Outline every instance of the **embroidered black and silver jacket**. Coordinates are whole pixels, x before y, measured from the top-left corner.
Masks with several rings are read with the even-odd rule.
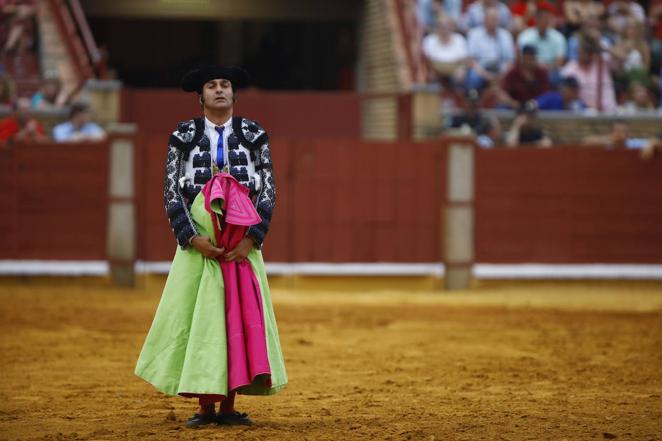
[[[205,132],[204,117],[178,123],[177,129],[170,135],[165,172],[164,199],[166,211],[171,227],[179,245],[183,248],[188,247],[190,239],[198,233],[196,226],[190,215],[190,207],[195,197],[212,175],[212,161],[210,141]],[[239,117],[232,117],[232,132],[228,137],[228,162],[230,174],[250,190],[250,195],[262,220],[260,224],[249,227],[247,234],[253,238],[257,245],[261,246],[269,228],[276,197],[271,158],[267,133],[257,122]]]

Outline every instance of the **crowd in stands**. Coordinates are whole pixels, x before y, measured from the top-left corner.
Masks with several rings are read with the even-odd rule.
[[[88,104],[81,102],[73,102],[62,90],[60,82],[57,78],[37,78],[37,87],[30,88],[30,71],[35,69],[37,56],[36,45],[37,38],[36,27],[36,0],[10,0],[1,3],[0,9],[0,106],[9,110],[10,114],[0,121],[0,148],[14,142],[41,142],[51,140],[58,142],[75,142],[89,140],[98,140],[106,137],[103,129],[93,121],[93,112]],[[35,118],[34,112],[53,110],[69,115],[68,120],[55,126],[51,133],[46,133],[41,122]],[[18,87],[17,80],[23,81],[23,87]]]
[[[546,146],[549,140],[538,130],[526,130],[533,124],[531,119],[539,110],[583,112],[588,114],[631,115],[662,110],[662,0],[639,2],[631,0],[596,1],[590,0],[528,1],[471,0],[418,0],[420,20],[425,31],[422,47],[433,77],[442,87],[443,110],[464,109],[474,120],[477,109],[510,109],[518,113],[512,128],[499,139],[507,144],[518,143],[515,134],[523,134]],[[487,121],[477,133],[489,144],[487,133],[496,131],[493,121]],[[447,127],[457,127],[457,118],[450,117]]]
[[[654,109],[660,105],[660,69],[662,65],[662,0],[649,2],[649,13],[636,1],[597,2],[592,0],[555,2],[547,1],[524,1],[474,0],[462,11],[462,0],[420,0],[423,20],[427,30],[423,43],[423,50],[438,78],[443,84],[466,90],[475,89],[482,93],[498,87],[503,91],[488,103],[490,107],[511,108],[558,88],[564,78],[574,77],[579,83],[580,97],[584,107],[606,112],[629,112]]]

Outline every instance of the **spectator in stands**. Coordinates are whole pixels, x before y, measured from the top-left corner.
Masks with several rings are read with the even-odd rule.
[[[608,20],[609,26],[614,33],[618,35],[622,33],[630,20],[633,19],[642,24],[645,22],[646,18],[645,12],[642,6],[635,1],[629,0],[618,0],[611,3],[608,8],[609,19]]]
[[[442,5],[441,12],[452,19],[454,23],[459,23],[462,17],[462,12],[463,0],[442,0]]]
[[[502,144],[502,130],[498,119],[494,117],[490,119],[487,125],[484,129],[482,134],[477,135],[476,141],[478,145],[483,148],[492,148],[498,145]]]
[[[6,39],[2,48],[2,55],[20,55],[31,48],[34,44],[35,36],[33,19],[35,18],[36,9],[35,5],[30,2],[17,3],[13,2],[2,2],[2,14],[9,17],[9,27]]]
[[[572,61],[578,59],[579,45],[580,41],[588,40],[597,45],[603,50],[610,51],[614,43],[603,31],[603,23],[600,17],[595,15],[591,15],[586,18],[580,29],[571,35],[568,41],[568,47],[567,58]]]
[[[466,98],[463,104],[463,112],[453,115],[447,120],[445,128],[458,130],[476,135],[480,146],[490,147],[498,140],[501,130],[498,120],[494,117],[487,116],[480,109],[480,95],[477,90],[473,89],[467,92]]]
[[[648,138],[639,138],[630,136],[629,126],[625,120],[619,120],[612,121],[611,130],[609,134],[603,135],[589,135],[583,139],[583,145],[597,145],[602,146],[608,149],[619,150],[639,150],[641,159],[648,159],[652,157],[656,150],[662,149],[662,146],[659,139],[654,137]]]
[[[538,62],[549,70],[548,71],[554,84],[558,83],[558,71],[564,65],[567,50],[565,37],[560,32],[553,28],[553,6],[545,1],[539,4],[536,15],[536,26],[528,28],[520,33],[517,41],[520,48],[530,45],[536,48]]]
[[[656,108],[649,89],[645,85],[640,82],[632,82],[629,87],[627,98],[623,105],[618,107],[619,113],[630,114],[635,114],[641,112],[650,112],[655,110]]]
[[[46,109],[58,107],[57,99],[60,89],[60,83],[58,79],[54,78],[50,78],[43,81],[39,90],[34,93],[31,99],[32,108],[37,109]]]
[[[517,106],[512,99],[504,89],[502,85],[501,77],[496,76],[488,82],[486,86],[482,91],[479,103],[480,108],[487,109],[511,109]]]
[[[464,69],[468,53],[466,40],[460,33],[453,32],[454,24],[451,18],[447,16],[442,16],[439,20],[437,25],[436,32],[430,34],[425,37],[423,43],[423,52],[430,62],[434,71],[441,77],[446,78],[451,78],[459,82],[464,78]]]
[[[16,90],[16,86],[14,81],[9,74],[5,73],[0,73],[0,105],[10,105],[15,99]]]
[[[550,91],[537,97],[536,101],[540,110],[553,111],[579,111],[584,110],[586,106],[579,97],[579,83],[576,78],[572,77],[561,78],[558,91]]]
[[[496,0],[476,0],[469,5],[464,15],[464,27],[468,30],[482,26],[485,22],[488,9],[495,8],[497,16],[497,25],[504,29],[509,29],[511,24],[511,13],[508,7],[500,1]]]
[[[483,133],[490,122],[490,118],[485,115],[480,109],[480,93],[475,89],[470,89],[467,93],[462,106],[464,110],[460,113],[453,115],[446,121],[446,129],[459,129],[465,131],[469,131],[475,134]]]
[[[652,64],[655,70],[662,67],[662,0],[652,0],[649,14],[650,24],[652,32],[652,38],[650,44]]]
[[[518,34],[522,30],[528,27],[535,26],[535,19],[538,6],[538,0],[517,0],[510,3],[510,8],[512,16],[511,25],[510,29],[514,34]]]
[[[19,98],[12,104],[12,115],[0,121],[0,143],[4,143],[16,141],[42,141],[46,140],[43,127],[40,122],[30,115],[30,100],[27,98]]]
[[[439,13],[441,9],[440,0],[417,0],[417,14],[419,22],[425,33],[433,31],[435,28]]]
[[[649,78],[649,72],[651,60],[650,49],[644,37],[643,33],[644,29],[642,24],[633,18],[630,18],[622,31],[616,44],[610,52],[616,62],[617,80],[626,88],[631,81],[647,82]]]
[[[437,25],[438,19],[444,16],[451,18],[454,23],[459,23],[462,17],[462,0],[418,0],[417,3],[419,21],[426,32],[430,32],[434,31]]]
[[[505,76],[503,81],[504,89],[508,96],[508,101],[511,108],[518,108],[522,104],[550,90],[548,73],[546,69],[538,64],[536,54],[536,48],[531,45],[525,45],[522,49],[519,60],[508,72]]]
[[[93,115],[91,108],[86,103],[74,103],[71,107],[68,121],[55,126],[53,130],[53,137],[56,142],[74,142],[102,140],[105,136],[105,132],[99,125],[92,121]]]
[[[497,118],[493,116],[488,116],[481,111],[481,98],[478,90],[469,90],[463,104],[463,112],[450,117],[446,125],[446,129],[454,129],[466,133],[471,133],[476,136],[476,140],[479,146],[486,148],[490,148],[499,143],[501,138],[501,127]]]
[[[537,118],[537,104],[534,99],[525,103],[519,110],[517,115],[513,121],[510,129],[506,135],[506,145],[509,147],[523,146],[536,147],[552,147],[552,142]]]
[[[598,45],[593,42],[584,39],[580,44],[578,60],[568,62],[561,71],[561,75],[565,77],[574,77],[578,80],[580,87],[580,96],[583,102],[589,107],[600,111],[613,112],[616,108],[616,103],[614,87],[611,72],[611,58],[608,53],[603,52]]]
[[[499,11],[495,8],[488,8],[485,12],[485,25],[473,29],[468,33],[469,68],[465,85],[467,89],[481,89],[486,83],[501,75],[509,69],[515,57],[513,37],[507,30],[499,27]]]
[[[587,21],[603,15],[605,9],[604,8],[603,2],[594,0],[565,0],[563,6],[567,36],[585,25]]]

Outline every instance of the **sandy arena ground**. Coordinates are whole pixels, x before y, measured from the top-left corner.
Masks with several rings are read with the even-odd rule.
[[[45,440],[404,440],[587,440],[591,439],[662,440],[662,283],[486,283],[472,291],[449,294],[426,292],[339,292],[274,290],[273,297],[291,384],[281,394],[271,397],[238,397],[237,409],[249,412],[257,424],[251,427],[214,427],[192,430],[183,425],[195,409],[194,401],[162,395],[131,373],[158,301],[162,278],[135,291],[121,290],[89,282],[45,281],[0,281],[0,439]]]

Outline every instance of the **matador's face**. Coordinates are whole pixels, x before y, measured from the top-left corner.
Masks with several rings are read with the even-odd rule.
[[[225,110],[232,107],[235,100],[234,91],[231,83],[229,80],[220,78],[207,81],[202,88],[200,98],[204,107],[215,110]]]

